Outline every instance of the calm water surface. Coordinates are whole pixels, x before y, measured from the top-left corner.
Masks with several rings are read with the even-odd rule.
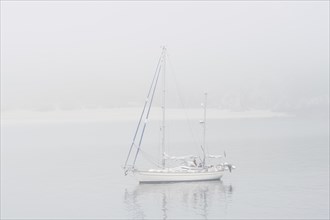
[[[17,218],[44,219],[48,218],[105,219],[174,219],[264,218],[308,218],[329,218],[329,150],[328,121],[320,119],[292,118],[211,120],[208,125],[207,142],[209,152],[214,154],[226,151],[228,161],[233,163],[238,167],[234,172],[226,174],[221,181],[163,184],[138,184],[132,176],[124,176],[121,169],[129,147],[136,122],[132,121],[93,123],[72,123],[4,124],[1,128],[1,218]],[[193,124],[192,131],[196,134],[194,138],[189,138],[190,132],[180,132],[187,130],[183,121],[170,121],[168,125],[168,151],[172,154],[190,154],[198,152],[199,138],[198,127]],[[159,134],[151,129],[146,135],[144,149],[152,155],[159,155]],[[139,166],[144,167],[144,159],[141,155]],[[156,122],[154,128],[158,126]]]

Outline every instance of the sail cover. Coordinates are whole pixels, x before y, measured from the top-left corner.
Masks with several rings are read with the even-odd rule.
[[[192,160],[198,158],[198,156],[193,155],[177,156],[169,156],[168,154],[164,153],[164,158],[168,160]]]

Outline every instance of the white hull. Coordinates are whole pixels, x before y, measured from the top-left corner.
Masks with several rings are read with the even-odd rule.
[[[220,180],[224,173],[224,171],[219,171],[197,172],[163,172],[143,171],[134,171],[134,175],[138,180],[140,183],[144,183],[167,182],[175,182],[196,181],[201,181],[216,180]]]

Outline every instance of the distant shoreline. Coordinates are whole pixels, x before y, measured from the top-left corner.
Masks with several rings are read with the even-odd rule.
[[[39,123],[51,123],[74,122],[95,122],[118,121],[135,121],[139,119],[141,112],[141,108],[114,108],[110,109],[90,109],[68,110],[42,111],[24,111],[20,110],[16,111],[1,111],[1,124]],[[227,110],[222,110],[214,108],[209,108],[207,111],[207,119],[224,119],[247,118],[263,118],[286,117],[293,117],[294,115],[282,112],[276,112],[268,110],[252,110],[239,112]],[[167,120],[200,120],[202,117],[202,109],[167,109],[166,116]],[[161,108],[154,108],[151,113],[149,120],[159,120],[161,117]]]

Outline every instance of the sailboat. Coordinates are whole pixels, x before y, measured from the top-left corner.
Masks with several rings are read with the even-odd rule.
[[[177,157],[168,155],[165,151],[165,119],[166,114],[165,101],[166,90],[165,89],[165,76],[167,52],[166,47],[163,47],[154,75],[145,100],[143,109],[136,128],[131,145],[128,152],[124,166],[123,166],[125,174],[132,173],[137,178],[140,183],[157,183],[176,182],[197,181],[220,180],[226,171],[231,172],[235,167],[235,166],[226,162],[221,162],[209,164],[206,161],[211,158],[216,159],[223,158],[222,155],[212,155],[206,154],[205,143],[206,121],[206,112],[207,94],[205,91],[205,99],[203,104],[204,110],[204,120],[199,122],[203,125],[203,143],[201,147],[203,155],[203,158],[198,162],[199,157],[192,155]],[[154,99],[155,91],[161,75],[163,79],[162,88],[162,126],[161,124],[162,141],[161,145],[162,153],[161,163],[157,169],[139,170],[136,166],[136,162],[139,154],[141,153],[142,143],[149,117],[152,104]],[[167,167],[166,160],[174,160],[182,162],[179,166],[171,167]],[[225,152],[224,157],[226,157]]]

